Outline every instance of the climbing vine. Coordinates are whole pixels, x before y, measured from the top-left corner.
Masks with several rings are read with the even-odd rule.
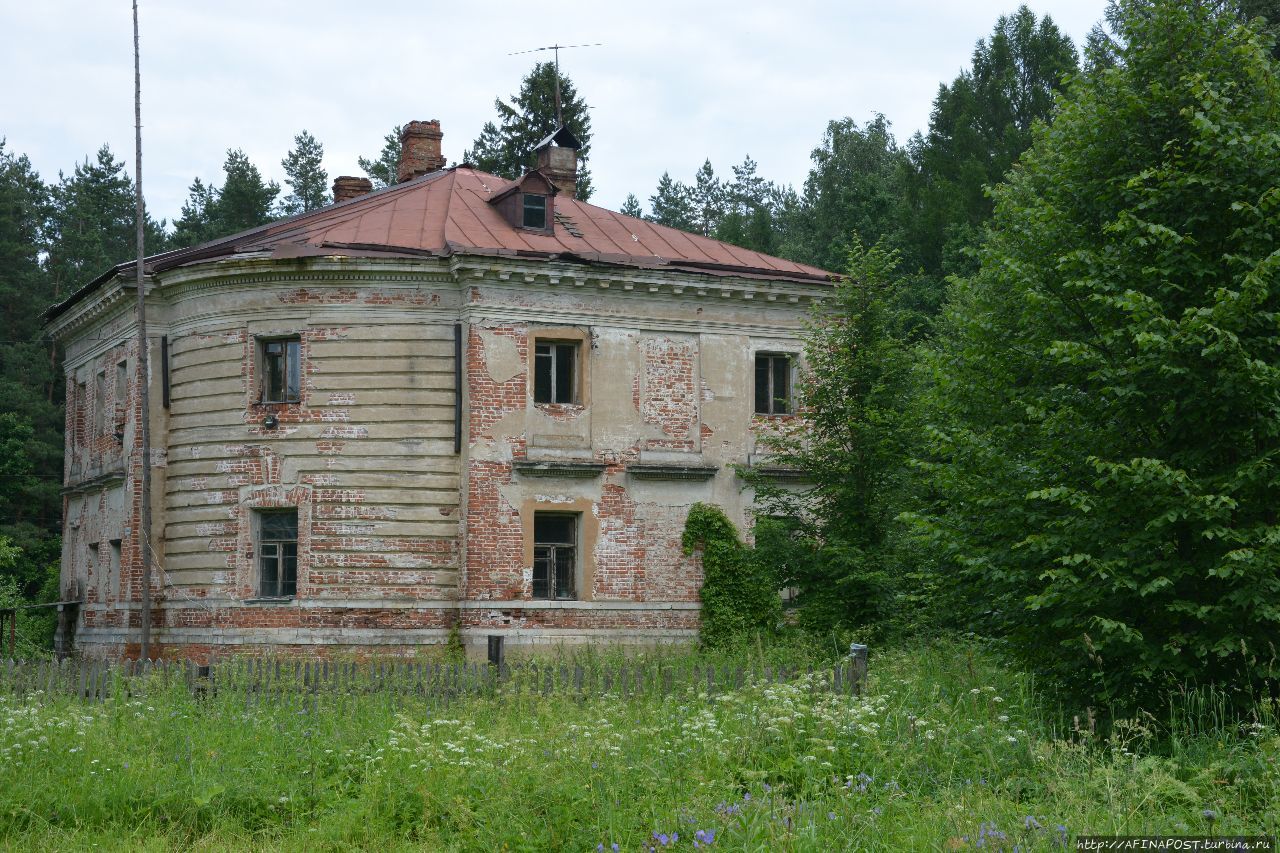
[[[701,553],[704,577],[701,593],[702,608],[700,636],[703,644],[710,647],[721,645],[734,636],[760,631],[773,632],[779,623],[781,612],[777,573],[740,540],[737,529],[719,507],[695,502],[688,514],[682,540],[685,554]]]

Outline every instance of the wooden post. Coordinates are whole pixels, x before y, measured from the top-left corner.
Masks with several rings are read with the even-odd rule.
[[[849,689],[852,694],[860,694],[864,687],[868,669],[868,648],[865,644],[851,643],[849,652],[850,668]]]
[[[505,663],[504,644],[504,638],[500,635],[488,635],[487,639],[488,645],[488,663],[496,667],[500,673]]]

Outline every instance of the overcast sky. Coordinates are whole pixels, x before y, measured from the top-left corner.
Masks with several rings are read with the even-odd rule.
[[[968,65],[976,40],[989,34],[998,16],[1015,10],[1014,0],[906,0],[675,2],[452,2],[369,0],[362,2],[140,0],[145,192],[153,216],[174,219],[195,176],[219,184],[227,148],[241,147],[266,175],[283,182],[282,159],[299,129],[308,129],[324,144],[328,176],[359,175],[358,155],[376,156],[389,129],[411,119],[440,119],[445,157],[456,161],[494,114],[493,98],[511,96],[535,61],[551,54],[508,55],[544,45],[602,42],[604,46],[562,51],[561,65],[592,109],[594,202],[616,210],[629,191],[646,201],[663,171],[688,181],[706,156],[723,175],[750,153],[766,178],[800,187],[828,120],[849,115],[861,123],[879,111],[890,119],[900,143],[926,125],[937,88]],[[27,154],[48,182],[106,142],[133,173],[133,91],[130,0],[0,0],[0,29],[6,36],[0,62],[0,132],[10,151]],[[1106,0],[1033,0],[1032,11],[1050,16],[1078,45],[1103,12]]]

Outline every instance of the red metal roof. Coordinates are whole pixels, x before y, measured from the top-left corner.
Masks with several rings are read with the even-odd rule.
[[[503,254],[567,258],[624,266],[679,269],[710,275],[728,275],[809,282],[831,281],[835,276],[818,268],[793,262],[622,214],[559,194],[554,200],[555,226],[551,234],[515,228],[489,200],[512,182],[471,168],[457,167],[436,172],[359,197],[198,246],[149,257],[148,270],[157,272],[192,263],[270,250],[277,258],[336,254],[373,257],[472,254]],[[112,269],[46,313],[51,320],[103,281],[134,266],[131,261]]]

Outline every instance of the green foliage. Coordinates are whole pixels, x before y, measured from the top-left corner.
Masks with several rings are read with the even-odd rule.
[[[398,172],[398,166],[401,154],[401,143],[400,139],[402,126],[396,125],[384,139],[384,145],[377,158],[367,158],[362,156],[358,158],[358,165],[370,177],[375,189],[391,186],[397,182]]]
[[[286,181],[291,191],[282,201],[282,212],[286,215],[295,215],[320,208],[331,202],[327,172],[322,168],[323,154],[323,145],[305,129],[294,138],[295,146],[281,162],[287,176]]]
[[[1008,670],[993,652],[971,643],[932,642],[875,650],[864,696],[838,696],[798,684],[756,685],[721,693],[590,697],[524,692],[438,703],[415,694],[289,690],[251,695],[228,677],[212,692],[194,699],[180,679],[136,682],[99,705],[47,694],[22,702],[0,697],[0,836],[19,849],[242,849],[529,850],[662,849],[660,834],[684,851],[713,831],[712,849],[811,851],[842,850],[910,851],[975,848],[979,834],[1000,832],[1009,842],[993,849],[1070,850],[1079,835],[1275,834],[1280,827],[1279,741],[1274,706],[1258,703],[1256,726],[1219,718],[1213,694],[1174,697],[1175,723],[1165,728],[1144,720],[1125,721],[1106,733],[1057,728],[1026,673]],[[667,653],[662,665],[679,673],[720,660]],[[777,661],[795,668],[802,657]]]
[[[624,215],[639,218],[644,218],[644,213],[639,201],[634,194],[629,193],[618,211]]]
[[[993,213],[987,188],[1000,182],[1031,142],[1034,123],[1047,120],[1053,115],[1055,94],[1061,90],[1067,77],[1077,70],[1077,54],[1068,36],[1061,33],[1048,15],[1038,19],[1024,4],[1011,16],[1000,16],[989,39],[980,40],[974,51],[971,68],[961,73],[950,85],[940,85],[926,137],[916,136],[911,145],[912,168],[907,188],[913,211],[908,225],[910,242],[926,272],[934,276],[967,272],[959,250],[975,243],[980,227]]]
[[[696,503],[690,508],[682,538],[685,554],[699,553],[702,561],[703,575],[700,637],[704,645],[713,648],[730,641],[734,637],[758,632],[771,633],[776,630],[780,617],[779,579],[775,567],[760,560],[741,541],[733,524],[718,506]]]
[[[828,124],[822,144],[812,152],[812,167],[806,180],[790,242],[786,249],[787,255],[828,270],[841,270],[846,266],[851,234],[868,245],[884,241],[887,246],[901,247],[904,215],[904,178],[907,167],[906,153],[898,147],[885,116],[878,115],[860,127],[851,117],[833,121]]]
[[[1212,682],[1243,691],[1275,682],[1280,603],[1280,480],[1275,473],[1280,451],[1280,254],[1275,253],[1280,231],[1280,82],[1265,39],[1218,5],[1134,1],[1119,4],[1115,62],[1096,64],[1073,85],[1052,126],[1037,130],[1035,144],[995,196],[996,212],[975,277],[957,284],[943,340],[928,364],[934,386],[928,401],[932,451],[922,463],[937,497],[930,510],[913,518],[929,545],[945,558],[975,624],[1010,635],[1026,658],[1083,697],[1124,706],[1171,682]]]
[[[242,150],[228,150],[224,168],[224,183],[220,189],[196,177],[189,189],[189,197],[182,207],[182,216],[176,221],[172,243],[178,247],[185,247],[217,239],[265,224],[276,218],[273,209],[281,188],[274,181],[264,182],[261,173]],[[316,175],[310,174],[303,185],[310,192],[314,187]],[[298,160],[298,180],[303,181],[304,162]],[[319,179],[322,191],[326,177],[322,171]]]
[[[213,219],[216,228],[223,236],[266,224],[274,218],[272,209],[281,188],[273,181],[265,182],[256,166],[252,164],[242,149],[228,150],[224,170],[224,183],[219,191]]]
[[[651,212],[649,219],[659,224],[686,231],[692,231],[695,227],[695,212],[689,187],[683,183],[673,180],[665,171],[659,181],[654,195],[649,198],[649,205]]]
[[[831,298],[816,310],[805,335],[805,364],[798,387],[805,414],[802,429],[781,429],[766,441],[773,463],[805,472],[809,482],[799,488],[752,475],[760,514],[788,520],[783,525],[762,523],[757,533],[757,549],[790,552],[784,584],[799,587],[800,624],[815,630],[884,623],[894,615],[894,592],[902,567],[892,523],[906,495],[905,464],[909,439],[909,351],[898,334],[895,301],[903,280],[898,273],[899,255],[880,244],[865,250],[855,235],[847,255],[846,278],[837,284]]]
[[[555,104],[556,68],[553,62],[538,63],[523,80],[519,91],[508,103],[499,98],[494,99],[499,123],[488,122],[463,159],[480,169],[509,179],[515,179],[536,165],[535,145],[557,129],[557,117]],[[590,152],[591,124],[589,109],[568,77],[560,72],[559,79],[562,112],[565,125],[583,145],[578,152],[577,198],[588,200],[592,190],[589,171],[586,167]]]

